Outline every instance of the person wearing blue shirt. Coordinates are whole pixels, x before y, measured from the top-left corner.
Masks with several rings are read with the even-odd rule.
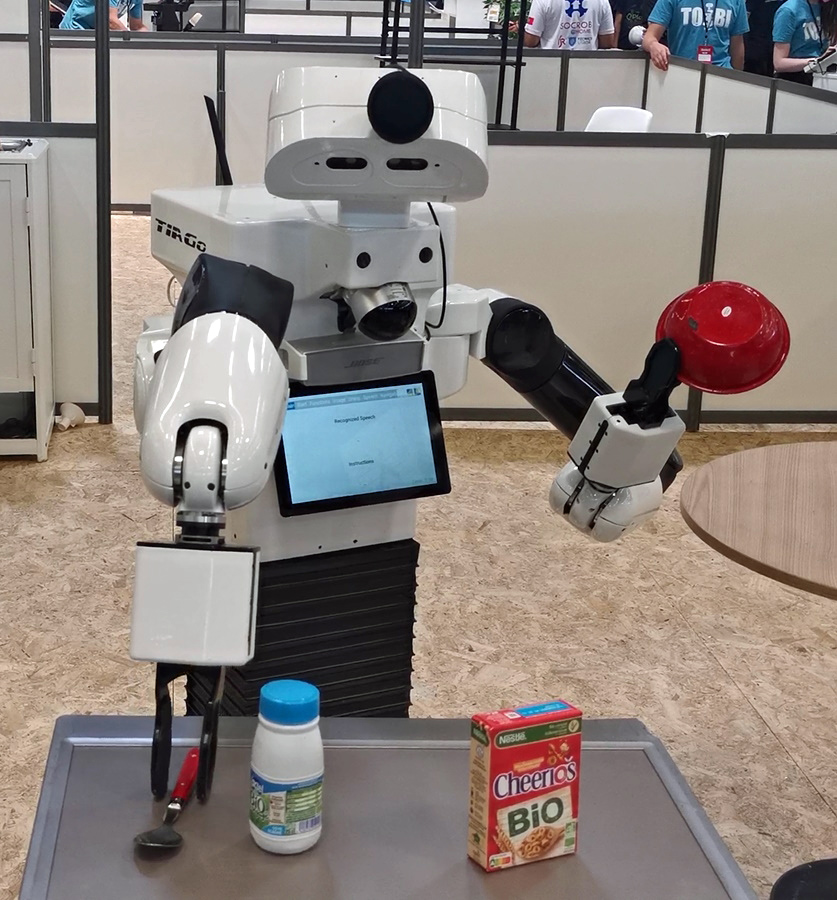
[[[148,31],[142,20],[143,6],[143,0],[109,0],[109,30]],[[72,0],[61,23],[59,28],[75,30],[95,28],[95,0]],[[129,27],[122,22],[122,17],[127,13],[129,22]]]
[[[773,63],[776,74],[779,78],[809,85],[813,84],[813,75],[802,71],[807,65],[827,50],[834,38],[835,24],[835,5],[833,1],[820,3],[815,0],[787,0],[776,12],[773,29],[774,48],[773,53]]]
[[[692,59],[722,67],[743,69],[745,52],[743,35],[749,30],[745,0],[658,0],[649,17],[642,47],[648,52],[655,67],[663,71],[667,70],[669,55]],[[666,32],[668,37],[668,48],[660,42]]]

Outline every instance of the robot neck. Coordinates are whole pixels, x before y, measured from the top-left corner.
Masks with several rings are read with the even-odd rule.
[[[399,200],[348,199],[339,201],[338,208],[338,224],[345,227],[362,228],[405,228],[409,226],[411,201]]]

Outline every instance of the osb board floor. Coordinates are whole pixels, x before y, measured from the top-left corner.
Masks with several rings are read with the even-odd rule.
[[[415,716],[469,716],[473,711],[562,695],[580,705],[589,716],[638,716],[662,738],[734,855],[763,896],[779,872],[805,859],[834,855],[837,848],[837,604],[776,584],[733,564],[699,542],[678,514],[679,479],[655,520],[621,543],[595,546],[554,517],[546,504],[548,485],[565,458],[566,441],[549,429],[446,428],[454,493],[422,504],[418,536],[422,543],[414,686]],[[115,422],[112,427],[92,425],[53,437],[49,461],[0,460],[0,678],[0,898],[17,894],[54,717],[67,713],[149,714],[152,710],[152,667],[127,659],[133,544],[171,534],[171,514],[148,497],[141,484],[130,404],[133,345],[144,315],[166,311],[164,271],[147,255],[147,219],[115,218],[114,332]],[[681,447],[689,468],[738,449],[782,441],[835,439],[834,431],[762,431],[710,431],[685,438]]]

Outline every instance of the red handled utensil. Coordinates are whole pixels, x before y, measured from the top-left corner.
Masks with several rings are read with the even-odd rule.
[[[138,834],[133,841],[140,847],[164,850],[175,849],[181,845],[183,838],[173,827],[183,809],[190,799],[193,793],[197,776],[200,753],[199,748],[191,748],[187,754],[178,775],[177,782],[171,794],[164,817],[163,824],[152,830]]]

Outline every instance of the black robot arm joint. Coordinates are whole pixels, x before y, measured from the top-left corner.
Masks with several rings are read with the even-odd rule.
[[[503,298],[491,302],[492,317],[487,331],[484,363],[497,374],[560,431],[570,439],[575,435],[592,401],[598,396],[613,393],[613,388],[556,335],[547,315],[537,307],[514,298]],[[674,451],[660,473],[664,490],[669,487],[683,466],[680,454]]]

